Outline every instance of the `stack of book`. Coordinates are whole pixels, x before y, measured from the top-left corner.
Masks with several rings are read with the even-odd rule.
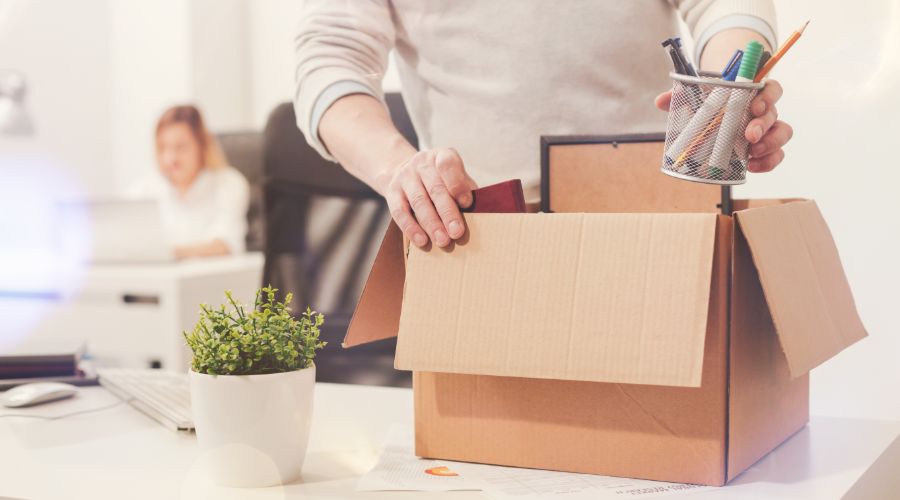
[[[32,341],[0,348],[0,390],[26,383],[45,381],[56,381],[85,386],[94,382],[95,377],[85,369],[82,359],[85,349],[84,341],[61,341],[41,342]]]

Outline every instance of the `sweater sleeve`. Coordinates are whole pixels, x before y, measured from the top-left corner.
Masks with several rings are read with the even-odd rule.
[[[295,56],[295,84],[294,105],[298,126],[309,144],[326,159],[335,162],[319,138],[317,128],[318,120],[325,111],[322,105],[330,105],[342,95],[335,95],[334,88],[350,89],[347,93],[369,93],[384,103],[382,80],[388,66],[388,55],[393,46],[395,35],[394,26],[387,0],[309,0],[304,4],[294,40]]]
[[[694,63],[699,64],[700,56],[707,42],[716,34],[727,29],[740,28],[750,29],[760,34],[773,48],[777,47],[776,24],[775,8],[772,0],[670,0],[675,6],[688,27],[695,42]]]

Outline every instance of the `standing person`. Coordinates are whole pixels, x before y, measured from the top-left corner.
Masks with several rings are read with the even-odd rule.
[[[658,132],[665,129],[665,114],[655,108],[668,109],[669,93],[658,94],[672,85],[667,76],[672,64],[659,42],[679,32],[679,18],[685,22],[695,40],[695,57],[703,70],[720,71],[736,49],[755,39],[770,51],[775,44],[775,14],[771,0],[594,0],[547,2],[538,0],[504,1],[453,0],[423,2],[416,0],[308,0],[295,38],[296,70],[295,107],[299,128],[321,156],[339,163],[386,198],[393,219],[411,241],[422,247],[430,240],[443,247],[465,233],[459,209],[471,203],[471,189],[511,178],[522,178],[528,202],[538,201],[539,168],[538,143],[540,135]],[[751,145],[750,172],[772,170],[783,158],[782,146],[792,137],[791,127],[777,118],[776,104],[783,89],[772,79],[750,105],[754,118],[744,132]],[[391,49],[395,49],[405,100],[422,148],[415,150],[394,127],[384,105],[381,84]]]
[[[200,111],[193,105],[180,105],[168,109],[161,115],[156,128],[156,156],[159,169],[141,183],[133,194],[137,197],[158,199],[160,203],[163,224],[177,259],[244,253],[247,228],[246,214],[249,202],[249,185],[243,175],[228,164],[219,144],[207,129]]]

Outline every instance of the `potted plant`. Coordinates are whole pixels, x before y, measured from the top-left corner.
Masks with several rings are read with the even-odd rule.
[[[319,340],[319,330],[325,317],[309,308],[296,319],[290,312],[291,293],[281,303],[275,299],[276,289],[266,287],[257,291],[253,310],[248,311],[226,291],[228,304],[215,308],[202,304],[200,317],[193,330],[183,334],[193,354],[189,378],[193,418],[199,444],[211,461],[215,481],[223,486],[260,487],[287,483],[297,478],[301,471],[307,447],[312,414],[315,373],[314,356],[326,343]]]

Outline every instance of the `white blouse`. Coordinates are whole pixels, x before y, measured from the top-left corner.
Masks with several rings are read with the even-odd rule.
[[[224,242],[232,253],[243,253],[245,249],[245,239],[247,231],[247,213],[249,202],[249,184],[243,175],[232,167],[204,168],[184,195],[179,194],[173,185],[157,171],[145,179],[129,194],[136,198],[159,200],[162,224],[172,247],[205,243],[218,239]]]

